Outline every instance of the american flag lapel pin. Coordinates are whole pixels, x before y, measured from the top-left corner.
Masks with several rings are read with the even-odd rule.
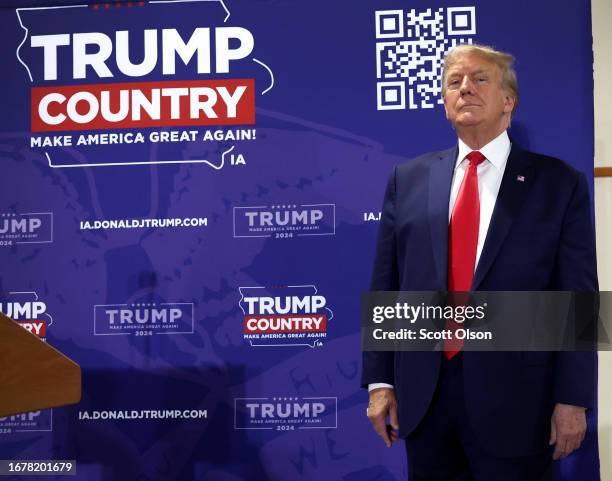
[[[520,182],[524,182],[525,181],[525,177],[522,175],[517,175],[517,176],[516,180]]]

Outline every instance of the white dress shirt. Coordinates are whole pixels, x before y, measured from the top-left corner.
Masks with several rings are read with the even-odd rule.
[[[507,132],[506,130],[479,150],[486,158],[477,168],[480,208],[479,228],[475,268],[478,264],[491,220],[493,212],[510,151],[511,145]],[[458,155],[456,160],[449,201],[449,223],[458,193],[469,163],[466,156],[473,150],[458,138]],[[389,383],[370,383],[367,391],[382,387],[393,388]]]

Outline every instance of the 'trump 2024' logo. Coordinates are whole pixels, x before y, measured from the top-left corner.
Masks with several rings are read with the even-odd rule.
[[[239,304],[243,314],[243,337],[253,346],[283,346],[290,345],[316,347],[321,346],[323,340],[327,337],[328,323],[333,317],[333,312],[327,306],[327,299],[319,293],[314,285],[297,285],[295,286],[267,287],[240,287],[241,299]]]
[[[234,237],[264,237],[287,238],[302,236],[335,235],[335,204],[278,204],[280,205],[241,207],[234,207]]]
[[[234,429],[262,429],[284,431],[300,429],[337,429],[337,397],[287,397],[280,396],[270,398],[238,398],[234,399],[235,416]]]
[[[194,330],[194,303],[147,303],[143,302],[130,304],[110,304],[94,306],[94,335],[127,335],[146,336],[154,334],[192,334]]]
[[[0,246],[10,246],[14,244],[30,244],[49,243],[53,242],[53,213],[49,212],[40,212],[38,213],[4,213],[0,214]]]
[[[34,411],[26,413],[5,417],[0,417],[0,434],[8,434],[28,432],[52,432],[52,409],[42,411]]]

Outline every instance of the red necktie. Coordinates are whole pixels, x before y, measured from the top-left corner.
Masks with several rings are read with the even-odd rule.
[[[478,184],[477,166],[486,159],[483,154],[478,151],[472,151],[466,157],[470,162],[459,190],[452,214],[449,228],[448,277],[448,291],[468,292],[471,287],[475,267],[480,215],[480,208]],[[444,350],[446,358],[450,359],[462,349],[464,341],[455,339],[453,335],[453,340],[444,340]],[[446,328],[454,332],[460,325],[451,319],[447,321]],[[465,305],[461,300],[456,299],[453,305]]]

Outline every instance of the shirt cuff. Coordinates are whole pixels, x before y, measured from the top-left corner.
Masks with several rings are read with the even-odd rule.
[[[370,383],[368,386],[368,392],[369,392],[375,389],[382,388],[388,388],[393,389],[394,387],[393,385],[386,383]]]

